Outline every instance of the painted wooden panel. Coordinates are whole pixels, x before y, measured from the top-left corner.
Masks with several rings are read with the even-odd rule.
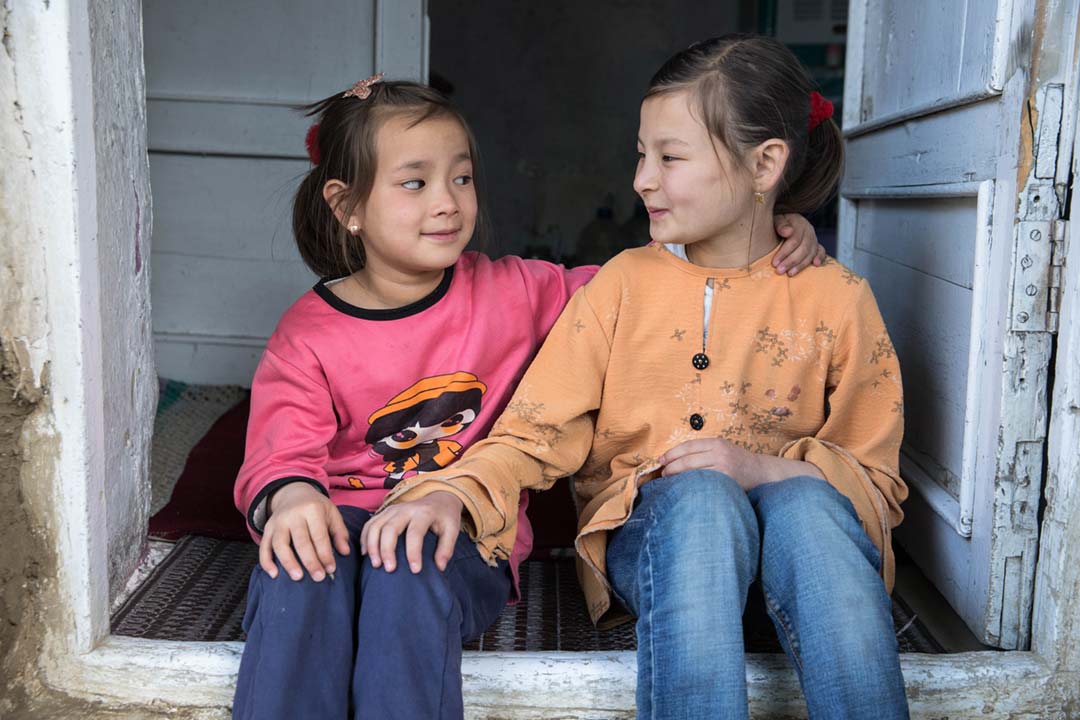
[[[267,338],[272,332],[282,312],[317,281],[315,277],[301,262],[220,258],[162,253],[155,258],[156,266],[152,281],[155,334],[162,333],[247,338]]]
[[[911,200],[896,200],[884,199],[861,202],[858,216],[857,247],[863,251],[964,288],[971,289],[973,278],[977,199],[970,196],[955,198],[919,198]]]
[[[844,184],[845,195],[866,188],[937,184],[977,181],[993,178],[996,174],[997,158],[986,150],[987,137],[994,137],[999,133],[1001,110],[999,98],[992,99],[940,112],[912,122],[891,126],[873,133],[859,135],[848,140]]]
[[[154,252],[235,259],[299,261],[291,229],[292,199],[300,178],[308,171],[308,161],[244,158],[201,157],[150,153],[150,177],[152,186],[161,192],[155,193],[155,217]],[[155,296],[153,305],[157,308],[159,300]]]
[[[963,2],[914,3],[892,0],[871,3],[862,32],[864,50],[858,120],[860,125],[916,115],[998,93],[1002,90],[1002,74],[1008,49],[1008,22],[1011,17],[1012,0],[967,0]]]
[[[370,72],[375,58],[375,0],[311,0],[301,3],[284,0],[192,0],[178,3],[172,0],[144,0],[145,56],[149,74],[148,93],[151,98],[172,97],[290,103],[322,98]]]
[[[905,389],[905,443],[930,456],[947,471],[947,475],[932,474],[954,497],[958,497],[962,460],[971,306],[971,290],[856,248],[854,270],[870,281],[900,361]]]

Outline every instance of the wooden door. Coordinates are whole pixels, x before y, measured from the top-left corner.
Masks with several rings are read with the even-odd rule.
[[[905,439],[900,470],[913,490],[897,538],[982,642],[1007,649],[1028,647],[1047,421],[1047,378],[1056,328],[1055,258],[1060,261],[1063,210],[1071,148],[1057,143],[1063,123],[1071,128],[1072,112],[1063,113],[1063,84],[1068,68],[1033,76],[1031,66],[1055,51],[1040,44],[1036,24],[1045,13],[1042,0],[1015,0],[915,3],[898,0],[860,0],[851,4],[843,123],[848,145],[848,164],[841,192],[840,259],[870,280],[900,358],[905,388]]]

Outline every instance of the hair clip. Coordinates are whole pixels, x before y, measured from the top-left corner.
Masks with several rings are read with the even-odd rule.
[[[313,165],[319,165],[320,161],[320,156],[318,144],[318,139],[319,123],[310,125],[305,137],[305,145],[309,159]]]
[[[362,100],[368,98],[371,93],[371,87],[380,81],[384,77],[384,73],[378,73],[368,78],[360,81],[356,83],[348,90],[343,94],[342,98],[355,97]]]
[[[810,110],[808,124],[808,130],[812,131],[823,121],[833,116],[833,103],[825,99],[818,91],[812,91],[810,95]]]

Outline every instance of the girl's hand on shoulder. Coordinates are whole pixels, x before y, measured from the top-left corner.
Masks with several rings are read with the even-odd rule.
[[[422,554],[424,537],[430,529],[438,538],[434,558],[436,566],[441,572],[445,570],[451,558],[461,528],[463,503],[455,494],[445,491],[436,491],[421,499],[388,506],[371,518],[364,526],[361,533],[361,553],[369,555],[373,568],[384,567],[387,572],[393,572],[396,568],[396,551],[399,537],[405,533],[406,558],[414,575],[422,570]]]
[[[775,232],[784,239],[772,261],[777,273],[793,276],[810,265],[821,266],[826,256],[824,248],[819,245],[814,228],[806,218],[797,214],[779,214],[774,217]]]
[[[307,483],[293,482],[276,491],[272,496],[270,517],[265,526],[259,550],[259,561],[262,568],[273,578],[277,578],[278,570],[274,555],[294,582],[302,580],[305,568],[315,582],[319,582],[336,570],[333,549],[346,556],[350,551],[348,531],[339,510],[329,499]]]
[[[710,470],[722,473],[733,479],[746,492],[765,481],[762,460],[764,456],[749,451],[736,444],[721,438],[702,438],[683,442],[666,452],[659,460],[663,467],[662,476],[669,476],[692,470]]]

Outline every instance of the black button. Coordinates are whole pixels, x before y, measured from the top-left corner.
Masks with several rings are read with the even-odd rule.
[[[690,426],[695,430],[701,430],[704,424],[704,418],[699,414],[695,413],[690,416],[689,421]]]
[[[707,368],[710,362],[708,356],[703,353],[697,353],[692,358],[693,367],[699,370],[703,370]]]

